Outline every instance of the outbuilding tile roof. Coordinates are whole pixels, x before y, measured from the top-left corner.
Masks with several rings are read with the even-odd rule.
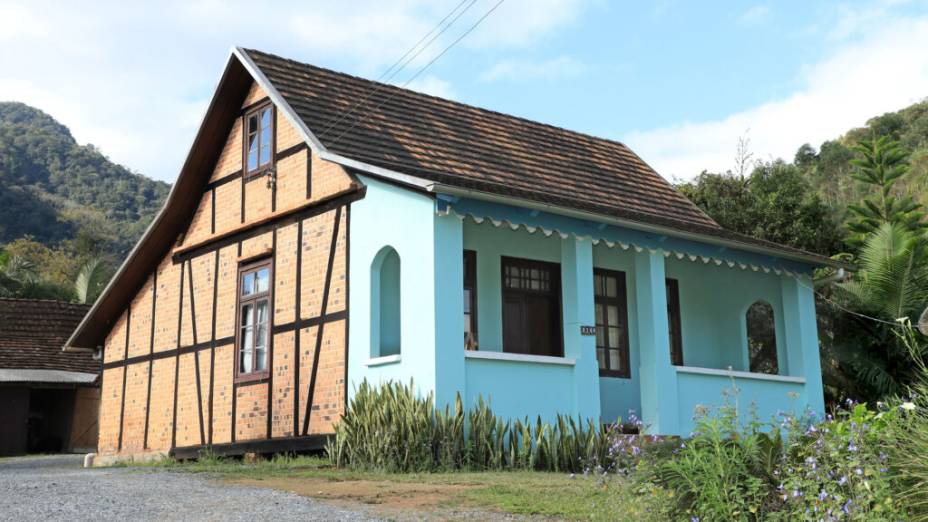
[[[90,353],[64,353],[61,348],[89,309],[87,305],[48,300],[14,299],[0,298],[0,369],[56,370],[87,373],[100,373],[101,362],[93,359]]]

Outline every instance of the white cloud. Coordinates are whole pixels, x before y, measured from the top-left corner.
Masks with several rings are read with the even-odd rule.
[[[436,76],[428,75],[429,76],[420,77],[409,83],[406,87],[407,88],[430,95],[448,99],[453,99],[455,96],[454,91],[450,83]]]
[[[762,4],[758,4],[751,7],[739,17],[739,22],[745,25],[753,25],[762,22],[768,18],[771,12],[769,6]]]
[[[623,140],[665,177],[690,179],[703,170],[722,171],[732,168],[737,139],[750,128],[751,148],[756,157],[764,159],[791,159],[799,146],[807,142],[817,146],[823,141],[835,138],[851,128],[863,125],[870,118],[924,99],[928,91],[928,18],[886,18],[881,24],[869,26],[858,38],[844,42],[822,61],[804,69],[801,79],[803,87],[786,97],[712,121],[685,123],[652,130],[630,132]]]
[[[0,1],[0,38],[5,50],[0,55],[0,100],[22,101],[46,111],[69,127],[79,142],[95,144],[112,159],[148,175],[171,182],[176,177],[219,76],[230,45],[253,47],[301,60],[346,69],[375,79],[456,5],[458,0],[398,0],[391,2],[364,0],[345,2],[291,0],[278,2],[262,13],[253,1],[233,0],[171,1],[146,3],[111,1],[87,3],[46,2],[41,0]],[[526,46],[575,19],[581,7],[580,0],[508,0],[484,24],[442,59],[444,63],[469,50]],[[453,40],[496,2],[480,0],[393,81],[400,84]],[[453,96],[452,85],[428,72],[410,86],[440,96]]]
[[[538,62],[506,60],[499,62],[479,75],[480,81],[489,82],[501,80],[512,80],[516,81],[543,78],[566,77],[575,76],[581,73],[585,68],[584,64],[568,56],[562,56],[557,58]]]

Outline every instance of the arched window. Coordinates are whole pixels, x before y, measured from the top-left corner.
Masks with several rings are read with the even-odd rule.
[[[391,247],[385,247],[375,256],[371,269],[371,357],[377,357],[400,354],[401,328],[401,311],[400,258],[396,251]]]
[[[750,371],[755,373],[778,374],[778,365],[774,311],[771,305],[765,301],[760,300],[753,303],[748,309],[746,315],[747,337]]]

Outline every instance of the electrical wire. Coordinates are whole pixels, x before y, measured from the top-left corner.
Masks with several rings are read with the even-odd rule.
[[[475,4],[477,0],[463,0],[458,4],[414,45],[410,48],[376,80],[377,86],[361,99],[353,104],[349,109],[328,125],[319,135],[324,136],[339,123],[349,116],[388,83],[413,60],[417,57],[448,29],[466,12]],[[454,17],[446,25],[445,22],[454,15]],[[463,10],[457,11],[466,4]],[[437,34],[431,35],[440,28]],[[430,39],[423,45],[425,39]],[[418,48],[412,56],[409,55]]]
[[[422,67],[400,87],[405,88],[420,75],[458,43],[462,40],[474,30],[500,6],[506,0],[500,0],[492,7],[471,26],[463,33],[446,47],[437,55]],[[331,145],[337,144],[340,140],[343,137],[360,123],[364,122],[373,111],[368,111],[364,117],[359,119],[353,124],[337,136]],[[372,109],[375,111],[379,109],[401,91],[398,88]]]

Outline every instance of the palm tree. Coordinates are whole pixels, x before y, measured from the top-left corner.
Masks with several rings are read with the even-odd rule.
[[[862,336],[851,339],[839,353],[843,365],[848,366],[866,389],[866,394],[878,397],[900,392],[912,377],[912,367],[910,355],[894,334],[896,319],[905,318],[915,323],[928,302],[928,246],[925,239],[902,224],[884,223],[864,242],[859,255],[859,270],[851,281],[837,285],[848,305],[861,314],[887,322],[882,324],[860,316],[851,316],[863,332]]]
[[[107,264],[100,258],[91,258],[82,266],[75,281],[74,290],[78,302],[85,304],[94,302],[102,291],[111,274],[111,270]]]
[[[25,289],[33,285],[36,279],[35,268],[33,264],[17,256],[12,256],[5,252],[0,252],[0,297],[21,297]]]

